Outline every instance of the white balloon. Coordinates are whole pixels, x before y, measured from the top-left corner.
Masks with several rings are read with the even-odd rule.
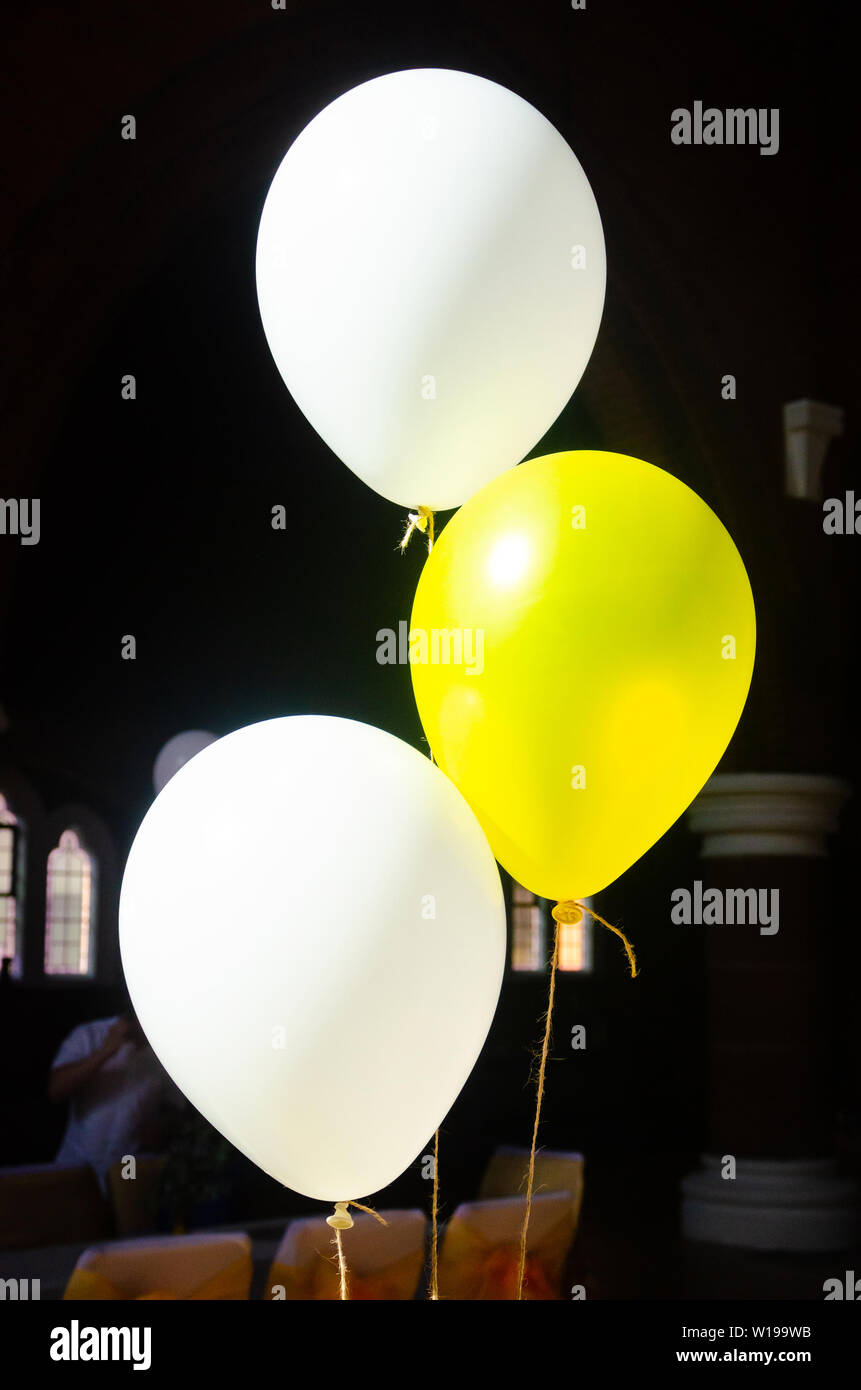
[[[162,748],[155,761],[153,771],[153,783],[156,794],[160,793],[167,783],[183,765],[198,753],[217,740],[217,735],[205,730],[188,730],[173,736]]]
[[[316,116],[291,145],[275,175],[262,212],[257,245],[257,288],[263,327],[276,364],[300,408],[333,451],[372,488],[401,506],[457,507],[494,476],[523,459],[554,421],[582,376],[597,337],[604,301],[607,262],[599,211],[581,164],[558,131],[529,103],[495,82],[452,70],[414,69],[378,77],[344,94]]]
[[[498,870],[481,828],[457,789],[430,760],[391,735],[350,720],[305,715],[271,720],[232,732],[201,752],[172,778],[142,821],[126,865],[119,906],[122,962],[135,1010],[154,1050],[183,1093],[230,1141],[275,1179],[312,1198],[348,1201],[379,1190],[394,1180],[421,1151],[464,1085],[485,1040],[496,1007],[505,959],[505,915]]]

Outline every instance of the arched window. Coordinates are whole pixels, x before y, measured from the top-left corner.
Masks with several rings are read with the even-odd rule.
[[[518,972],[543,972],[548,968],[554,925],[548,906],[519,884],[513,881],[511,903],[511,969]],[[584,914],[579,923],[560,924],[557,969],[568,972],[589,972],[592,968],[591,945],[591,919]]]
[[[95,922],[95,861],[82,844],[77,831],[68,828],[60,836],[58,845],[49,853],[47,867],[45,951],[44,968],[46,975],[87,976],[94,974]]]
[[[23,827],[8,805],[4,796],[0,793],[0,958],[12,958],[11,974],[19,975],[21,971],[21,905],[23,878],[23,862],[24,844]]]
[[[542,970],[546,964],[545,941],[545,915],[536,896],[517,883],[513,881],[511,903],[511,969],[520,972],[537,972]]]

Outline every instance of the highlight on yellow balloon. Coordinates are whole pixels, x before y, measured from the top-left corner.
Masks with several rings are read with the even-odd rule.
[[[587,897],[605,888],[648,850],[691,803],[722,757],[744,708],[755,660],[755,611],[750,585],[740,554],[723,524],[699,496],[670,473],[636,458],[609,452],[573,451],[533,459],[494,479],[455,513],[431,552],[419,580],[411,620],[411,671],[418,710],[435,759],[472,806],[498,859],[517,881],[540,896],[560,901]],[[481,651],[481,662],[456,658]]]

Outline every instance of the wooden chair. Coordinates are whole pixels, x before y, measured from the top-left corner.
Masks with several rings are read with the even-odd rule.
[[[566,1190],[571,1193],[575,1232],[579,1221],[584,1189],[584,1156],[577,1151],[555,1151],[541,1150],[536,1154],[535,1165],[534,1194]],[[480,1184],[479,1199],[484,1200],[508,1196],[525,1195],[529,1150],[503,1146],[496,1149],[489,1162]]]
[[[122,1176],[126,1165],[123,1160],[117,1161],[108,1171],[106,1178],[106,1188],[113,1215],[115,1233],[121,1237],[141,1235],[156,1229],[158,1212],[159,1184],[165,1161],[163,1157],[136,1158],[134,1178]]]
[[[60,1166],[52,1164],[0,1168],[0,1247],[7,1250],[69,1244],[100,1239],[111,1233],[110,1209],[93,1170],[88,1166]]]
[[[509,1197],[464,1204],[458,1207],[446,1226],[439,1262],[439,1299],[481,1301],[514,1300],[516,1296],[521,1231],[526,1205],[524,1197]],[[548,1301],[562,1298],[562,1272],[575,1229],[574,1211],[571,1192],[563,1191],[536,1196],[533,1200],[529,1222],[523,1293],[525,1299]]]
[[[145,1300],[240,1301],[248,1299],[252,1275],[251,1242],[245,1233],[228,1233],[149,1238],[112,1243],[90,1248],[81,1255],[70,1278],[63,1296],[65,1300]]]
[[[371,1215],[351,1212],[355,1226],[342,1232],[343,1249],[349,1272],[348,1283],[350,1300],[379,1301],[406,1301],[414,1298],[424,1266],[427,1219],[421,1210],[391,1210],[378,1213],[388,1222],[385,1227]],[[270,1269],[264,1297],[269,1300],[289,1299],[319,1301],[339,1300],[339,1279],[332,1231],[321,1212],[319,1217],[303,1218],[290,1223]]]

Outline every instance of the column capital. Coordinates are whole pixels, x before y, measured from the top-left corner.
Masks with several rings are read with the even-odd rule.
[[[723,1160],[717,1155],[703,1155],[700,1169],[683,1179],[682,1227],[684,1238],[751,1249],[814,1252],[826,1252],[853,1248],[858,1233],[857,1194],[853,1180],[840,1176],[833,1160],[738,1159],[733,1179],[722,1179]]]
[[[853,790],[845,780],[833,776],[787,773],[716,774],[705,785],[688,810],[688,824],[693,831],[704,836],[700,853],[702,858],[743,858],[772,856],[821,858],[827,856],[826,835],[837,832],[840,810]]]
[[[814,501],[821,501],[821,481],[824,461],[829,444],[833,438],[842,436],[844,427],[844,412],[841,408],[804,398],[785,404],[783,408],[785,455],[785,484],[787,496]]]

